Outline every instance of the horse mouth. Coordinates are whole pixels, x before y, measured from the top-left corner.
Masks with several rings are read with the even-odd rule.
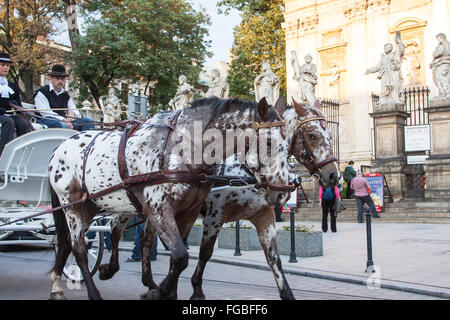
[[[333,171],[322,171],[319,177],[319,184],[323,187],[333,187],[337,185],[339,181],[339,172],[334,169]]]

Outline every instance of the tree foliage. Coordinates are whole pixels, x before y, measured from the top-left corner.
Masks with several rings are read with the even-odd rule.
[[[54,20],[61,18],[61,1],[53,0],[4,0],[2,5],[0,5],[0,44],[1,50],[8,52],[15,63],[11,66],[10,75],[12,81],[16,83],[21,79],[24,84],[24,88],[22,92],[22,98],[24,101],[31,102],[33,93],[33,80],[38,74],[46,71],[51,64],[63,58],[62,52],[42,42],[46,40],[50,36],[56,33],[53,24]]]
[[[273,72],[280,77],[280,95],[285,95],[286,89],[286,71],[285,34],[281,27],[283,21],[284,1],[278,0],[269,1],[261,0],[222,0],[217,3],[225,13],[232,8],[240,10],[242,17],[242,22],[234,29],[234,41],[232,51],[233,58],[228,76],[228,80],[230,87],[230,95],[237,96],[247,99],[254,99],[254,92],[253,82],[255,78],[261,71],[262,64],[266,61],[270,64]]]
[[[151,82],[155,84],[155,89],[146,91],[150,104],[166,104],[175,93],[178,83],[178,76],[183,73],[192,81],[197,81],[210,42],[205,40],[209,32],[205,27],[209,22],[209,17],[203,12],[197,12],[184,0],[157,0],[153,1],[141,0],[110,0],[108,1],[83,1],[86,17],[83,35],[76,36],[77,49],[73,53],[71,58],[74,74],[82,80],[88,88],[82,88],[81,93],[86,95],[87,89],[97,101],[100,96],[106,94],[108,86],[115,80],[121,79],[128,80],[139,80],[146,83],[149,90]]]

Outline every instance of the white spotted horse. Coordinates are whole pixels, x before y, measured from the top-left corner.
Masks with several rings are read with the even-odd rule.
[[[253,188],[245,189],[233,189],[223,190],[209,194],[202,208],[201,213],[204,217],[204,230],[197,267],[192,278],[194,292],[190,299],[205,299],[202,287],[202,277],[205,266],[212,254],[217,236],[223,224],[227,222],[246,219],[251,221],[256,227],[260,242],[265,254],[267,262],[274,274],[281,299],[295,299],[283,273],[277,247],[275,227],[274,208],[265,198],[263,191]],[[289,144],[289,155],[292,155],[309,170],[310,174],[318,176],[321,186],[331,186],[336,185],[339,175],[337,160],[333,155],[331,144],[331,136],[326,126],[326,121],[320,109],[319,103],[313,106],[303,105],[293,101],[293,107],[287,107],[284,98],[280,98],[276,104],[275,109],[281,114],[287,123],[287,133]],[[156,285],[152,279],[150,264],[150,249],[153,243],[153,233],[150,229],[142,234],[142,278],[144,285],[154,289]],[[217,168],[216,174],[222,175],[251,177],[251,173],[246,166],[239,162],[234,154],[224,165]]]
[[[51,276],[52,284],[51,299],[65,299],[61,284],[62,271],[68,256],[72,250],[85,281],[89,299],[102,299],[88,270],[85,234],[96,214],[103,209],[123,217],[139,214],[147,221],[145,230],[151,234],[156,232],[171,251],[169,273],[159,286],[148,291],[144,297],[155,299],[176,299],[179,274],[188,266],[188,254],[185,241],[211,188],[219,179],[214,175],[217,165],[224,162],[206,162],[201,156],[199,162],[193,161],[196,149],[206,150],[209,141],[195,141],[195,124],[200,123],[200,138],[209,129],[213,129],[224,137],[229,129],[255,130],[258,143],[263,137],[280,152],[272,153],[272,161],[262,161],[260,152],[247,158],[251,172],[257,181],[257,187],[264,191],[266,201],[273,206],[284,204],[293,188],[288,182],[286,125],[274,108],[270,107],[264,98],[258,103],[232,99],[207,98],[196,101],[191,107],[175,112],[160,112],[139,126],[121,131],[88,131],[79,133],[62,143],[54,152],[49,162],[49,173],[56,231],[58,244],[55,262]],[[194,138],[194,147],[190,149],[180,147],[185,139],[189,142],[188,135]],[[112,240],[119,233],[111,232]],[[222,145],[228,149],[230,142]],[[237,147],[231,151],[237,153]],[[245,150],[249,149],[246,143]]]
[[[209,194],[201,211],[201,215],[205,217],[204,222],[204,230],[200,248],[198,264],[192,277],[193,292],[191,299],[205,299],[202,287],[202,278],[205,266],[212,255],[215,242],[223,224],[228,222],[247,219],[255,225],[261,245],[265,254],[266,260],[274,275],[281,299],[295,299],[284,275],[278,251],[276,239],[274,207],[269,204],[251,189],[241,189],[235,190],[229,189],[224,191]],[[289,156],[294,156],[298,162],[306,167],[311,175],[317,175],[319,183],[324,187],[336,185],[340,175],[331,145],[331,136],[326,126],[326,120],[322,113],[318,102],[314,106],[302,105],[293,101],[294,108],[288,107],[283,103],[285,99],[281,98],[276,105],[277,110],[287,122],[287,132],[289,143]],[[243,176],[247,172],[242,164],[235,162],[225,167],[226,174]],[[235,198],[238,202],[232,202]]]

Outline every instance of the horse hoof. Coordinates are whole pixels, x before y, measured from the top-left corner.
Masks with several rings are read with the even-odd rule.
[[[59,292],[51,292],[49,300],[67,300],[67,299],[62,291],[57,291]]]
[[[118,268],[112,268],[111,269],[110,264],[104,264],[99,266],[99,276],[100,280],[106,280],[111,279],[118,270]]]
[[[205,296],[203,295],[199,296],[201,295],[192,295],[190,298],[190,300],[206,300]]]
[[[160,289],[153,289],[151,290],[150,290],[140,296],[142,300],[177,300],[177,296],[176,295],[170,296],[166,296],[162,295]]]
[[[160,290],[154,289],[150,290],[149,290],[145,293],[140,296],[142,300],[162,300],[162,297],[159,291]]]

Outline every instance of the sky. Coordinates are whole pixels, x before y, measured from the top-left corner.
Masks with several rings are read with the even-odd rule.
[[[211,25],[208,26],[209,30],[209,37],[206,39],[211,40],[211,46],[209,49],[213,54],[212,58],[206,57],[205,66],[211,66],[221,61],[229,62],[229,50],[231,49],[233,42],[233,28],[240,23],[241,19],[238,11],[234,9],[230,11],[229,15],[222,14],[218,14],[216,4],[217,0],[188,0],[196,10],[200,10],[201,7],[205,8],[207,13],[210,17]],[[56,42],[63,44],[70,45],[67,32],[60,33],[60,35],[53,37]],[[64,21],[60,26],[65,30],[67,29]]]
[[[241,18],[237,10],[231,10],[229,15],[222,14],[218,14],[216,4],[217,0],[191,0],[192,5],[196,9],[200,8],[200,6],[204,7],[211,19],[211,25],[208,26],[209,30],[209,35],[208,40],[211,40],[211,46],[209,50],[214,54],[214,56],[206,59],[205,65],[210,66],[222,61],[229,62],[229,50],[231,49],[233,42],[233,28],[241,22]]]

